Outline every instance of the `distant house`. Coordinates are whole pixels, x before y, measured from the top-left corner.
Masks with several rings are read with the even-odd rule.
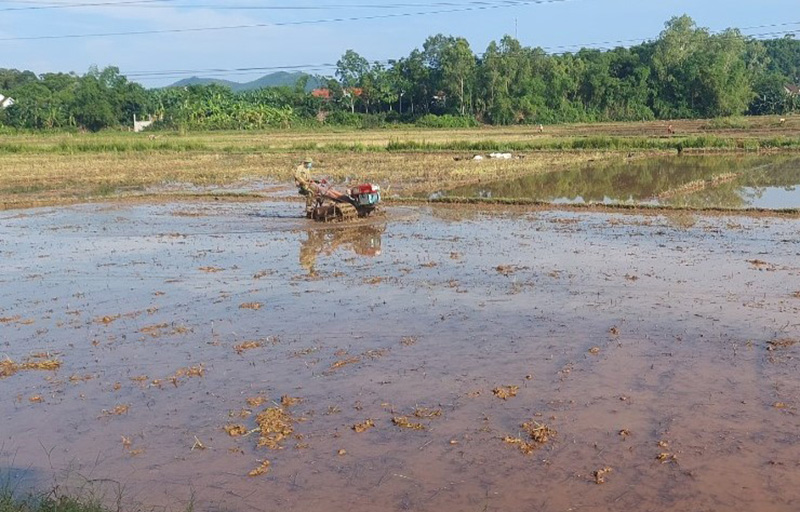
[[[143,121],[137,120],[136,114],[133,114],[133,120],[134,132],[138,133],[143,131],[150,126],[156,121],[152,116],[148,116],[147,120]]]
[[[786,92],[789,96],[796,97],[800,96],[800,86],[792,84],[788,84],[784,86],[785,93]]]
[[[4,96],[5,95],[0,94],[0,108],[7,108],[13,105],[15,102],[13,98]]]
[[[311,95],[314,97],[329,100],[332,96],[332,92],[327,88],[318,88],[311,91]],[[346,97],[352,97],[350,96],[361,97],[363,94],[363,88],[354,87],[343,90],[343,96]]]

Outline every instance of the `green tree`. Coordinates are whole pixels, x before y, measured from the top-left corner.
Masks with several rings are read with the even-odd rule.
[[[368,61],[353,50],[347,50],[337,63],[336,75],[344,89],[344,95],[350,106],[351,113],[355,113],[355,105],[357,97],[356,89],[361,87],[365,76],[369,74],[370,70],[370,66]]]
[[[753,97],[752,78],[745,61],[747,46],[745,40],[738,31],[730,30],[713,36],[705,29],[698,28],[692,19],[687,16],[682,16],[669,21],[656,44],[653,59],[655,97],[654,109],[662,117],[712,117],[743,113]]]
[[[463,38],[451,39],[443,49],[442,56],[442,75],[445,91],[452,97],[458,98],[459,112],[463,117],[472,104],[472,94],[475,82],[476,60],[468,42]]]
[[[788,83],[796,84],[800,84],[800,40],[794,39],[794,35],[788,35],[783,38],[765,41],[762,43],[765,48],[767,57],[769,58],[768,70],[781,75],[785,77]]]
[[[16,89],[38,81],[37,75],[30,71],[21,71],[14,69],[6,69],[0,68],[0,93],[7,94],[12,92]]]
[[[52,93],[48,88],[38,82],[29,83],[23,87],[19,87],[14,90],[14,95],[15,103],[10,107],[6,109],[7,121],[10,125],[18,128],[39,129],[48,128],[49,120],[52,116]]]
[[[96,73],[91,72],[80,79],[75,92],[73,103],[71,107],[78,125],[90,131],[98,131],[104,128],[116,125],[118,121],[112,101],[104,84]]]
[[[426,64],[426,57],[422,51],[414,49],[407,58],[401,59],[393,66],[396,70],[395,75],[398,81],[396,86],[409,102],[411,114],[427,114],[430,110],[431,99],[434,91],[431,76],[431,70]]]

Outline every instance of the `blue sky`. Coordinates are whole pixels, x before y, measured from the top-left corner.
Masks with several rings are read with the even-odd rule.
[[[552,0],[546,3],[506,0],[335,0],[105,0],[0,0],[0,67],[29,69],[37,73],[53,71],[74,71],[82,75],[91,66],[115,65],[146,86],[161,86],[191,75],[211,76],[239,81],[251,80],[268,72],[262,69],[253,72],[201,71],[211,69],[263,68],[331,64],[350,48],[372,61],[402,57],[421,45],[427,36],[439,33],[467,37],[476,53],[482,52],[490,41],[515,33],[525,46],[542,46],[556,52],[578,49],[567,46],[656,37],[669,18],[686,13],[701,26],[716,30],[732,27],[776,26],[743,30],[747,35],[797,30],[800,37],[800,1],[794,0]],[[251,25],[268,25],[254,28],[120,36],[87,37],[63,39],[22,39],[33,37],[139,31],[155,31]],[[397,16],[377,19],[285,25],[289,23],[371,16]],[[226,9],[220,7],[292,7],[272,10]],[[311,72],[333,74],[331,67],[307,68]],[[45,5],[69,8],[39,9]],[[169,72],[161,77],[151,72]]]

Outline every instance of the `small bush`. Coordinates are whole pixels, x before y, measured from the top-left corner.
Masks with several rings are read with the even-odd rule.
[[[468,128],[480,126],[478,122],[474,117],[463,116],[443,115],[440,116],[429,114],[418,119],[415,124],[417,127],[426,128]]]
[[[363,117],[361,114],[348,112],[343,112],[337,111],[329,115],[326,120],[326,124],[356,128],[363,128]]]
[[[750,127],[749,121],[745,118],[741,116],[732,116],[728,117],[724,117],[712,119],[706,126],[707,129],[745,129]]]

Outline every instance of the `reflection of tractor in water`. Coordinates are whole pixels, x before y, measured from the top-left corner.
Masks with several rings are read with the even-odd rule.
[[[325,180],[313,180],[310,175],[311,161],[307,160],[296,169],[294,178],[300,194],[306,196],[306,218],[324,222],[333,221],[346,221],[366,217],[373,213],[381,199],[380,187],[372,184],[362,184],[343,192],[336,190]]]
[[[349,248],[359,256],[373,257],[381,254],[381,243],[384,226],[361,226],[345,229],[313,229],[307,230],[307,239],[302,242],[300,249],[300,264],[311,276],[316,274],[315,266],[317,257],[321,255],[329,256],[341,248]]]

